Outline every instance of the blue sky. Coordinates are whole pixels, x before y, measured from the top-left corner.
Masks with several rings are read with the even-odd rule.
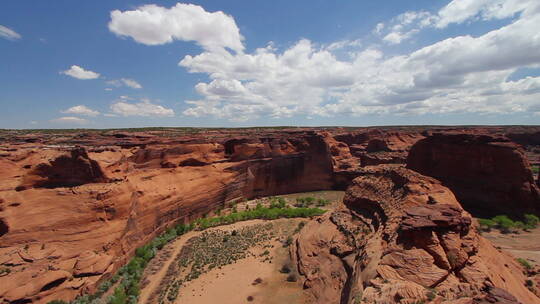
[[[196,1],[187,3],[168,1],[46,1],[6,0],[0,13],[0,128],[100,128],[156,126],[197,126],[228,127],[265,125],[347,125],[354,126],[422,124],[539,124],[540,115],[540,4],[535,0],[371,1]]]

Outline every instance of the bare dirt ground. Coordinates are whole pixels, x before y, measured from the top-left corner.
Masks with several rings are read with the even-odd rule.
[[[180,251],[188,239],[200,233],[193,231],[185,234],[163,248],[152,261],[148,268],[148,274],[145,270],[146,275],[144,281],[148,281],[148,283],[141,291],[139,298],[139,303],[147,303],[151,294],[159,285],[162,279],[165,275],[169,266],[173,262],[174,258]],[[151,267],[156,267],[157,269],[152,270]]]
[[[182,289],[183,290],[175,303],[179,304],[236,303],[250,303],[271,304],[294,303],[307,303],[300,282],[287,282],[288,274],[280,273],[281,267],[288,262],[289,256],[288,248],[284,248],[281,242],[274,240],[256,247],[251,251],[256,255],[236,261],[236,263],[224,266],[220,269],[215,269],[203,274],[197,279],[186,284]],[[282,219],[274,221],[274,225],[290,233],[303,220],[299,219]],[[260,256],[270,245],[274,247],[269,248],[268,256],[272,261],[266,261]]]
[[[530,232],[522,232],[518,234],[505,234],[498,232],[500,231],[493,230],[489,232],[483,232],[482,235],[492,242],[496,246],[501,249],[510,253],[517,258],[522,258],[535,265],[540,265],[540,226]]]
[[[143,282],[148,281],[148,284],[143,285],[139,298],[139,303],[153,303],[154,299],[151,299],[152,294],[156,291],[162,282],[166,275],[169,267],[184,246],[188,240],[201,234],[203,231],[192,231],[183,235],[170,243],[157,253],[156,257],[152,261],[145,271]],[[266,221],[260,220],[250,220],[229,225],[207,229],[206,231],[218,230],[223,230],[227,231],[236,229],[240,229],[247,226],[264,223]],[[152,269],[153,266],[157,269]]]

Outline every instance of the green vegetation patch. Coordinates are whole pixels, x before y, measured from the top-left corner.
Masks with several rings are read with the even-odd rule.
[[[499,215],[494,217],[490,219],[478,219],[479,224],[481,231],[490,231],[495,228],[503,233],[508,233],[517,232],[520,230],[530,230],[536,228],[540,222],[540,219],[536,215],[530,214],[525,214],[522,221],[515,221],[510,218],[506,215]]]
[[[321,215],[326,211],[318,208],[308,208],[302,207],[298,208],[278,207],[264,207],[260,204],[258,204],[255,209],[236,212],[226,215],[209,218],[200,218],[194,222],[196,229],[203,230],[212,227],[230,224],[242,221],[256,219],[261,219],[272,220],[280,218],[300,218],[311,217]]]
[[[533,268],[533,266],[526,260],[522,258],[518,258],[516,259],[525,269],[529,270]]]

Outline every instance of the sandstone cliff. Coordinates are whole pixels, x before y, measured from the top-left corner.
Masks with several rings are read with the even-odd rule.
[[[512,214],[521,215],[525,212],[540,213],[540,191],[534,180],[530,165],[521,148],[504,137],[497,136],[462,134],[434,134],[434,135],[419,141],[411,149],[407,162],[407,167],[423,174],[437,178],[453,191],[466,209],[481,215]]]
[[[311,131],[270,133],[237,142],[225,137],[204,142],[198,139],[180,143],[152,142],[155,138],[138,136],[130,140],[121,134],[123,140],[137,144],[89,146],[87,150],[81,147],[46,147],[25,142],[0,159],[0,266],[10,268],[10,273],[0,275],[0,301],[45,303],[53,299],[71,300],[77,295],[93,291],[102,278],[109,276],[133,254],[134,249],[144,244],[168,227],[180,221],[190,221],[233,200],[286,193],[328,189],[333,187],[334,162],[330,150],[333,144],[326,143],[332,138]]]
[[[470,215],[463,210],[451,191],[435,179],[426,177],[407,169],[390,165],[365,168],[347,190],[344,208],[309,223],[299,236],[292,250],[297,262],[299,272],[305,277],[305,287],[312,296],[315,303],[417,303],[421,301],[433,301],[441,303],[493,303],[498,299],[505,303],[540,303],[539,299],[524,286],[525,278],[520,267],[512,257],[497,250],[486,240],[480,236],[472,225]]]

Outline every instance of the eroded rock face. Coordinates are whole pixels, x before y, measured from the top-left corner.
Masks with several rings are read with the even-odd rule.
[[[349,147],[351,154],[360,159],[361,166],[367,166],[383,164],[402,164],[406,163],[407,155],[410,148],[416,142],[424,137],[420,132],[408,131],[383,131],[374,129],[362,132],[355,132],[343,134],[339,134],[335,136],[336,140],[346,143]]]
[[[26,282],[22,281],[15,281],[3,286],[0,290],[0,295],[5,301],[12,302],[24,302],[28,297],[38,293],[46,294],[51,292],[50,290],[64,283],[70,277],[70,273],[62,270],[52,271],[44,272]]]
[[[427,138],[419,141],[412,147],[407,160],[407,167],[423,174],[437,178],[453,191],[467,210],[484,215],[509,214],[521,215],[525,212],[540,213],[540,191],[535,183],[529,163],[520,147],[504,138],[484,135],[462,134],[435,134]]]
[[[297,238],[296,245],[291,249],[296,257],[299,271],[305,278],[304,284],[316,303],[357,303],[361,298],[363,303],[414,303],[431,300],[437,303],[482,303],[496,297],[510,301],[513,297],[523,303],[540,303],[540,299],[523,286],[526,278],[513,258],[497,250],[486,240],[480,236],[472,225],[470,214],[463,210],[451,191],[438,181],[402,167],[391,165],[382,165],[363,169],[347,191],[344,202],[346,207],[309,223]]]
[[[24,146],[7,157],[0,159],[0,265],[11,269],[9,274],[0,277],[0,285],[13,279],[26,288],[13,294],[0,289],[0,301],[45,303],[54,299],[72,300],[77,295],[93,291],[101,280],[108,277],[132,255],[135,249],[177,222],[192,220],[237,199],[316,190],[332,189],[334,182],[333,160],[330,150],[332,138],[312,131],[270,133],[244,141],[231,141],[230,136],[218,134],[216,139],[205,143],[201,138],[183,139],[181,143],[145,142],[156,138],[138,136],[132,138],[123,133],[121,146],[112,146],[107,141],[105,148],[94,147],[87,154],[84,150],[65,147],[48,149]],[[51,270],[62,271],[68,277],[55,279],[46,289],[30,287],[34,279]],[[76,139],[91,140],[90,135]],[[25,191],[15,191],[22,185]]]
[[[28,188],[51,188],[76,186],[90,183],[103,182],[107,180],[101,168],[97,162],[89,158],[85,148],[75,148],[67,151],[56,151],[46,159],[36,164],[32,167],[31,171],[26,174],[18,190],[24,190]]]

